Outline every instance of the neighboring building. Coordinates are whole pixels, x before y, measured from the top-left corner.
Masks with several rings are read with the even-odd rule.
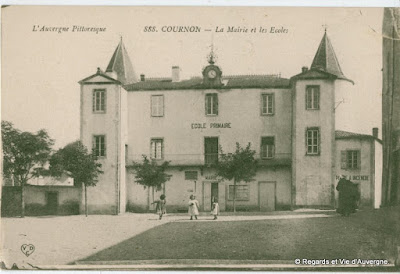
[[[360,202],[360,207],[369,207],[378,208],[381,206],[382,184],[382,141],[378,139],[378,128],[373,128],[373,135],[368,135],[348,132],[344,131],[336,131],[336,181],[339,181],[341,175],[345,175],[347,179],[357,184],[361,199]],[[338,193],[336,193],[336,198],[338,198]]]
[[[400,8],[384,8],[384,14],[382,34],[383,40],[383,67],[382,106],[382,127],[383,131],[382,135],[383,143],[383,193],[382,197],[384,205],[396,204],[400,203]]]
[[[167,197],[169,211],[186,210],[189,196],[195,193],[203,211],[211,210],[211,196],[218,196],[221,210],[230,210],[232,206],[233,182],[218,182],[212,164],[218,161],[218,147],[222,146],[225,153],[234,151],[236,141],[245,146],[249,141],[258,154],[259,166],[254,182],[237,185],[237,208],[247,210],[280,210],[300,207],[335,208],[336,169],[335,164],[335,93],[340,85],[334,85],[337,80],[348,80],[343,74],[330,41],[325,32],[310,68],[303,67],[301,73],[288,79],[275,75],[250,75],[224,76],[220,67],[215,64],[213,52],[209,57],[208,63],[202,71],[202,77],[180,80],[179,67],[172,67],[172,78],[147,79],[143,74],[137,82],[134,70],[122,41],[118,45],[105,72],[100,70],[79,82],[81,86],[81,141],[88,147],[93,147],[102,164],[104,173],[96,187],[88,188],[89,212],[94,213],[116,213],[147,210],[154,199],[158,198],[159,193],[134,183],[134,175],[126,170],[133,161],[140,161],[143,154],[159,162],[170,161],[170,168],[166,171],[173,176],[165,185],[162,191]]]
[[[84,201],[82,198],[82,188],[74,185],[74,180],[65,173],[60,178],[56,178],[48,176],[35,178],[30,179],[24,187],[25,213],[29,216],[36,215],[68,215],[79,214],[83,208],[82,204]],[[19,216],[21,209],[21,186],[9,180],[4,180],[4,185],[2,189],[2,216]]]

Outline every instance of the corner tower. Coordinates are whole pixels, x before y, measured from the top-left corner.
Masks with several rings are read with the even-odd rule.
[[[303,67],[301,73],[291,78],[293,111],[292,142],[292,206],[297,207],[334,208],[335,165],[335,81],[340,80],[352,81],[344,76],[331,43],[325,31],[314,58],[310,69]]]
[[[80,137],[83,144],[90,149],[91,148],[98,157],[99,161],[102,165],[102,169],[104,173],[99,176],[99,180],[96,186],[88,188],[88,208],[90,213],[101,214],[118,214],[126,211],[126,181],[125,158],[127,139],[127,93],[123,86],[129,83],[133,83],[136,79],[133,68],[121,39],[121,40],[114,53],[105,72],[98,68],[96,73],[78,82],[81,86],[80,97],[81,104],[80,109]]]

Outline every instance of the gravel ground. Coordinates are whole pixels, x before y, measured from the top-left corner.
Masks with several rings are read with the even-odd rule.
[[[286,212],[282,215],[275,212],[268,215],[244,216],[220,216],[218,221],[212,221],[212,216],[204,214],[199,221],[189,221],[186,214],[165,216],[160,222],[155,214],[128,214],[117,216],[81,216],[6,218],[1,218],[2,252],[1,256],[7,267],[15,263],[21,268],[30,268],[37,265],[64,265],[80,260],[130,260],[170,258],[178,259],[185,258],[208,259],[260,259],[265,260],[303,258],[319,258],[337,256],[337,258],[352,257],[373,259],[394,257],[394,250],[400,243],[399,207],[392,210],[383,210],[360,212],[349,218],[340,217],[332,212]],[[36,250],[27,258],[21,251],[22,244],[33,244]]]
[[[1,257],[8,268],[14,263],[21,267],[31,268],[30,265],[64,265],[118,243],[149,229],[169,221],[158,221],[155,215],[151,214],[127,214],[119,216],[96,215],[87,217],[83,216],[35,217],[15,218],[1,218],[1,237],[2,252]],[[22,244],[34,244],[35,250],[28,258],[20,250]]]
[[[156,259],[170,259],[239,260],[243,259],[252,260],[286,260],[293,261],[298,258],[315,259],[389,259],[393,259],[393,250],[382,239],[383,234],[381,229],[371,229],[358,219],[362,216],[356,216],[348,218],[336,216],[332,218],[298,218],[259,220],[211,222],[194,221],[190,222],[174,222],[149,230],[144,233],[105,250],[99,252],[85,259],[89,261],[124,261]],[[391,231],[387,236],[391,237],[395,231]]]

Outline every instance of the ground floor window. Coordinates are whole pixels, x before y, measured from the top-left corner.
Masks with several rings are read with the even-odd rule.
[[[185,171],[185,180],[198,180],[198,172],[196,171]]]
[[[237,185],[236,188],[236,200],[239,201],[248,201],[250,200],[250,196],[249,187],[248,185]],[[234,196],[234,185],[229,185],[228,201],[229,200],[233,200]]]

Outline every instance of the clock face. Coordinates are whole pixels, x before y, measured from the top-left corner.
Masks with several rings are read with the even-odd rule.
[[[208,73],[208,77],[212,79],[216,77],[217,74],[215,70],[210,70]]]

